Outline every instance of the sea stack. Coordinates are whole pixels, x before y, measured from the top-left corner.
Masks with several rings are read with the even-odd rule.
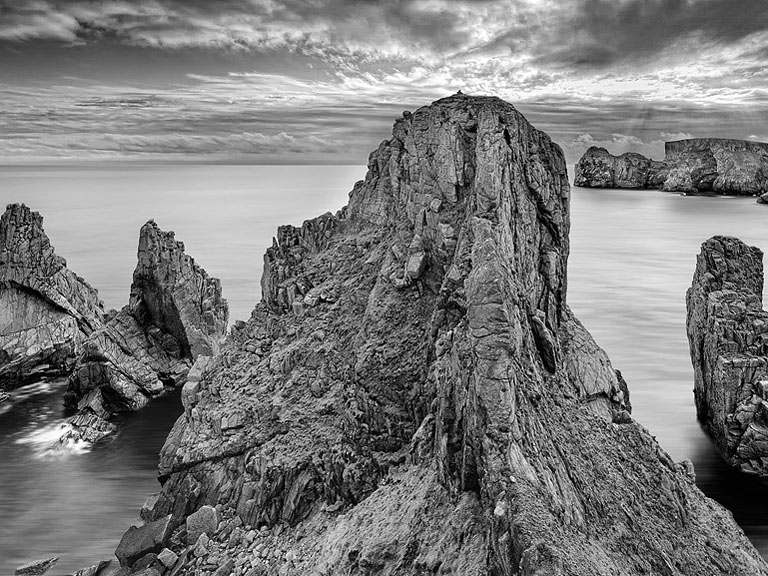
[[[644,428],[631,419],[627,385],[566,304],[570,214],[567,172],[561,149],[504,100],[457,94],[404,115],[394,123],[392,135],[370,155],[366,179],[353,186],[348,207],[295,227],[282,227],[265,257],[264,296],[247,323],[237,326],[186,396],[185,409],[165,443],[159,464],[163,490],[144,510],[151,520],[171,518],[172,533],[162,543],[178,556],[173,574],[200,569],[223,574],[238,566],[243,574],[496,574],[500,575],[689,574],[768,574],[768,567],[726,510],[699,492],[687,466],[675,463]],[[218,530],[188,542],[186,519],[205,505],[217,507]]]
[[[736,238],[716,236],[703,243],[697,262],[692,284],[687,293],[687,329],[695,380],[695,396],[698,418],[713,438],[725,461],[747,472],[768,476],[768,313],[762,308],[763,276],[763,254],[760,249],[748,246]]]
[[[0,389],[9,389],[46,377],[61,377],[70,373],[85,339],[103,324],[104,308],[96,290],[80,277],[67,268],[66,261],[56,254],[43,228],[43,217],[23,204],[10,204],[0,219]]]
[[[603,148],[593,146],[588,149],[576,165],[575,170],[574,185],[585,187],[632,188],[649,188],[688,193],[706,193],[755,196],[768,193],[768,144],[759,142],[716,138],[699,138],[665,142],[665,160],[656,162],[636,153],[627,153],[620,156],[613,156]]]
[[[103,326],[88,337],[69,380],[65,400],[66,405],[80,412],[69,421],[76,431],[75,436],[94,441],[112,429],[107,422],[114,413],[140,409],[153,397],[182,384],[196,359],[209,356],[216,352],[226,331],[228,316],[228,305],[222,294],[219,280],[211,277],[184,250],[184,244],[176,240],[173,232],[162,232],[154,221],[149,221],[140,229],[137,266],[134,272],[129,305],[111,314]]]

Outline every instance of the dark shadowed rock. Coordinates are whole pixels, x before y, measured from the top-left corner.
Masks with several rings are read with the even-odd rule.
[[[115,554],[122,566],[132,566],[135,562],[149,553],[158,553],[162,551],[167,540],[170,535],[170,526],[171,516],[169,515],[158,520],[146,524],[140,527],[130,527],[123,536],[116,550]]]
[[[225,334],[228,316],[227,302],[222,297],[219,279],[212,278],[185,252],[183,243],[175,240],[173,232],[164,232],[151,220],[141,228],[139,240],[138,263],[134,273],[129,304],[113,315],[103,327],[91,334],[82,346],[82,352],[69,379],[65,400],[68,407],[79,409],[78,421],[70,420],[74,435],[92,441],[108,432],[108,419],[115,413],[140,409],[153,397],[183,384],[197,355],[209,355],[218,350],[220,340]]]
[[[0,221],[0,387],[10,388],[46,376],[66,376],[71,370],[84,339],[102,325],[103,305],[96,290],[66,267],[66,261],[55,254],[54,249],[43,229],[41,215],[22,204],[13,204],[8,206]]]
[[[691,193],[713,193],[747,195],[760,195],[768,192],[768,144],[758,142],[712,138],[702,138],[665,142],[665,160],[658,162],[634,153],[627,153],[617,157],[598,147],[590,147],[576,165],[574,182],[576,186],[622,188],[650,188]]]
[[[348,207],[295,227],[282,227],[264,259],[263,298],[247,324],[236,327],[207,367],[163,447],[160,464],[163,489],[152,510],[155,517],[171,513],[181,539],[184,518],[205,504],[221,506],[223,519],[216,534],[186,545],[186,570],[211,558],[235,560],[246,574],[499,574],[768,574],[765,564],[726,510],[699,492],[686,466],[675,464],[647,431],[631,419],[627,385],[566,304],[570,192],[562,150],[507,103],[498,99],[457,94],[397,119],[390,138],[370,155],[366,178],[354,186]]]
[[[748,472],[768,477],[768,314],[762,307],[763,275],[763,253],[757,248],[748,246],[736,238],[717,236],[705,241],[698,256],[692,285],[687,294],[687,329],[695,380],[694,390],[698,417],[713,438],[726,461]]]
[[[58,557],[54,557],[50,558],[32,561],[15,569],[15,576],[40,576],[44,574],[56,564],[58,560]]]

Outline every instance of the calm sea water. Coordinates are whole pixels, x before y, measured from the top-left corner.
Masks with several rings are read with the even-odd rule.
[[[629,382],[635,418],[647,427],[675,460],[692,459],[701,489],[728,506],[763,554],[768,556],[768,504],[764,504],[764,485],[727,469],[695,420],[692,375],[685,332],[685,291],[690,283],[700,243],[713,234],[732,234],[768,250],[767,207],[755,205],[754,199],[685,197],[654,191],[573,189],[569,303]],[[220,278],[234,319],[246,319],[258,298],[263,255],[279,223],[299,224],[305,219],[343,206],[354,181],[364,176],[364,168],[357,166],[135,166],[104,169],[46,168],[0,168],[0,203],[24,202],[43,214],[45,228],[58,253],[66,258],[70,267],[98,288],[108,306],[119,308],[127,301],[140,226],[151,217],[186,243],[187,250],[209,273]],[[41,452],[63,417],[60,401],[61,384],[28,387],[16,392],[16,404],[0,415],[0,518],[0,574],[8,574],[24,560],[51,555],[63,557],[51,575],[59,575],[110,556],[125,528],[134,521],[146,496],[158,489],[155,472],[159,447],[181,409],[178,397],[165,398],[128,417],[116,440],[85,453],[54,458]]]

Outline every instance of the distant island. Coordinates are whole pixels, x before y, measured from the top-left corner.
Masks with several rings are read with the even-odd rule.
[[[611,188],[656,189],[697,194],[725,194],[759,196],[768,194],[768,143],[730,139],[708,138],[698,138],[665,142],[665,160],[656,161],[637,153],[626,153],[619,156],[612,155],[604,148],[590,146],[575,166],[574,185],[584,187]],[[764,203],[768,198],[760,198]]]

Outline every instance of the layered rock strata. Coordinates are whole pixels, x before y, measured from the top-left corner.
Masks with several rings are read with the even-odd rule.
[[[763,252],[757,248],[748,246],[736,238],[717,236],[705,241],[698,256],[691,288],[687,291],[687,329],[695,380],[695,396],[698,418],[713,438],[725,460],[747,472],[768,476],[768,313],[762,308],[763,276]]]
[[[627,385],[566,304],[570,190],[562,151],[509,104],[494,98],[456,94],[396,120],[391,137],[370,155],[366,178],[354,186],[348,207],[295,227],[282,227],[265,257],[263,299],[248,322],[236,325],[223,347],[185,392],[185,410],[166,441],[159,464],[163,489],[143,510],[151,520],[171,516],[172,533],[164,543],[177,558],[168,574],[478,574],[768,574],[767,567],[727,511],[697,490],[688,466],[674,463],[648,432],[631,419]],[[214,505],[220,521],[213,535],[184,520],[205,505]],[[148,565],[163,572],[157,557],[149,555],[134,563],[134,573]]]
[[[107,422],[114,413],[140,409],[153,397],[183,383],[197,356],[208,356],[216,352],[225,333],[228,319],[228,304],[222,297],[219,279],[212,278],[185,252],[183,243],[176,240],[173,232],[161,231],[154,221],[150,221],[140,229],[137,267],[134,272],[129,304],[119,311],[111,314],[104,325],[89,336],[82,345],[82,351],[69,378],[65,399],[65,405],[80,412],[69,420],[74,429],[74,437],[94,441],[114,428]]]
[[[665,157],[663,161],[655,161],[635,153],[627,153],[620,156],[613,156],[603,148],[593,146],[588,149],[576,165],[574,182],[575,186],[618,188],[649,188],[690,193],[710,193],[744,195],[760,195],[768,192],[768,144],[757,142],[727,139],[703,138],[665,142]]]
[[[62,376],[70,372],[85,339],[103,324],[104,308],[96,290],[66,266],[66,261],[56,254],[43,228],[43,217],[22,204],[10,204],[0,219],[0,388],[11,389],[25,383],[45,377]]]

